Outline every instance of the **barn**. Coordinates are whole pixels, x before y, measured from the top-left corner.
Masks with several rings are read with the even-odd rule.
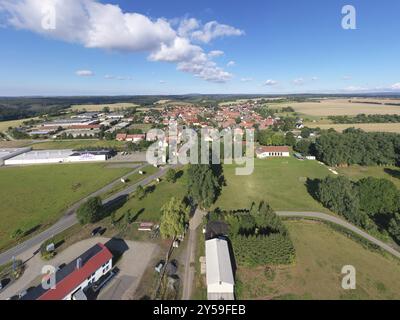
[[[206,270],[207,288],[208,300],[234,300],[234,280],[232,266],[228,244],[226,240],[218,238],[206,241]]]
[[[290,157],[290,152],[289,147],[285,146],[263,146],[256,149],[256,154],[257,158],[262,159],[277,157]]]

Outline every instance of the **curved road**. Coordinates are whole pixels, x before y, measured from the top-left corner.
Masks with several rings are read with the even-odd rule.
[[[314,212],[295,212],[281,211],[276,214],[282,217],[306,218],[310,218],[330,222],[341,226],[347,229],[368,240],[372,243],[378,246],[384,250],[390,253],[399,258],[400,258],[400,252],[389,245],[379,240],[353,225],[346,221],[340,218],[330,215],[324,213]]]
[[[112,189],[116,184],[120,183],[121,178],[126,178],[145,167],[149,165],[146,163],[136,168],[124,176],[95,192],[76,203],[68,209],[63,217],[59,221],[49,228],[5,252],[0,254],[0,266],[11,261],[13,257],[17,257],[22,254],[31,251],[30,255],[34,255],[35,251],[38,250],[41,244],[48,239],[66,230],[74,225],[78,222],[75,214],[80,205],[86,201],[91,197],[98,196]],[[161,177],[167,172],[169,167],[161,168],[157,173],[156,173],[121,191],[111,196],[103,201],[104,206],[105,205],[112,202],[119,198],[127,196],[135,191],[138,186],[144,186]]]

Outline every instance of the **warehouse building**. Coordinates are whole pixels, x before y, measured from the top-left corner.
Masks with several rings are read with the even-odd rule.
[[[4,161],[4,165],[24,165],[47,164],[67,163],[76,162],[93,162],[106,161],[112,157],[113,155],[112,151],[108,150],[84,151],[74,151],[69,149],[67,150],[49,150],[31,151],[23,153],[8,159]]]
[[[25,148],[10,148],[0,149],[0,166],[1,166],[5,165],[5,161],[9,159],[24,153],[31,151],[31,148],[29,147]]]
[[[87,297],[85,293],[85,290],[111,271],[113,255],[105,245],[100,243],[97,244],[55,273],[55,289],[44,289],[42,285],[40,285],[28,291],[26,295],[22,297],[22,300],[87,300]]]
[[[206,241],[206,272],[207,288],[208,300],[234,300],[234,280],[232,266],[228,244],[229,243],[225,240],[219,238]]]

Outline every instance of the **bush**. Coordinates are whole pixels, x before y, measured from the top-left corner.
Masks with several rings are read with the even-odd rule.
[[[100,220],[101,218],[101,214],[103,206],[102,205],[102,201],[100,197],[95,197],[94,198],[90,198],[87,202],[81,205],[77,211],[77,217],[80,224],[84,225],[90,223],[94,223]]]

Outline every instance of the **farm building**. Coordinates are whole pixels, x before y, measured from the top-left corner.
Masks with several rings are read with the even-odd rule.
[[[112,157],[112,152],[109,150],[83,151],[74,151],[69,149],[65,150],[51,150],[29,151],[30,149],[25,152],[12,157],[4,161],[4,165],[24,165],[47,164],[65,163],[74,162],[89,162],[106,161]]]
[[[206,270],[207,288],[208,300],[234,300],[234,280],[228,242],[222,239],[214,239],[206,241]]]
[[[290,152],[289,147],[285,146],[264,146],[256,149],[256,154],[257,158],[262,159],[274,157],[290,157]]]
[[[26,152],[32,151],[30,147],[27,148],[12,148],[0,149],[0,166],[2,166],[6,163],[4,162],[9,159],[17,156]]]
[[[28,292],[21,300],[86,300],[85,289],[96,282],[102,277],[110,272],[112,268],[112,262],[113,256],[106,246],[99,243],[85,252],[80,256],[55,273],[55,279],[56,285],[55,289],[44,289],[42,285],[37,286]]]

